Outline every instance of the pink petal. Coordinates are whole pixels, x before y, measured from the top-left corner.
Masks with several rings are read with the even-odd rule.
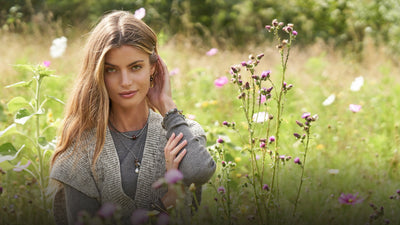
[[[355,113],[360,111],[362,107],[361,105],[351,104],[349,106],[350,111],[354,112]]]
[[[44,61],[43,64],[45,67],[49,67],[51,63],[50,61]]]
[[[206,54],[206,55],[211,56],[215,55],[218,51],[218,49],[217,48],[213,48],[209,50]]]
[[[214,85],[217,87],[221,87],[225,85],[227,82],[228,84],[229,79],[228,81],[228,78],[225,76],[218,78],[214,81]]]

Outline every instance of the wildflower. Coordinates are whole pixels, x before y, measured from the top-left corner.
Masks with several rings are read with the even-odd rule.
[[[297,157],[294,159],[294,163],[297,164],[301,165],[301,161],[300,161],[299,157]]]
[[[269,139],[269,143],[271,143],[275,141],[275,139],[276,141],[275,136],[270,136]]]
[[[265,28],[266,29],[270,32],[271,30],[271,25],[266,25]]]
[[[134,16],[135,18],[140,20],[143,19],[146,14],[146,12],[145,8],[141,8],[137,10],[135,10]]]
[[[351,91],[356,92],[360,90],[364,83],[364,78],[361,76],[357,77],[356,77],[352,83],[350,89]]]
[[[220,136],[217,140],[217,143],[224,143],[224,141]]]
[[[339,203],[348,205],[352,205],[357,204],[363,202],[363,199],[362,199],[356,196],[359,194],[357,192],[355,195],[351,194],[344,194],[342,193],[339,198]]]
[[[62,37],[54,39],[52,42],[52,46],[50,48],[50,54],[52,58],[57,58],[61,57],[64,53],[66,49],[67,45],[67,38],[63,36]]]
[[[14,171],[19,172],[20,172],[27,168],[31,163],[31,162],[29,159],[28,161],[25,165],[21,165],[21,161],[19,161],[15,167],[13,169]]]
[[[186,115],[188,119],[193,120],[197,117],[196,116],[192,114],[188,114]]]
[[[278,24],[279,24],[277,19],[273,19],[272,24],[274,27],[278,26]]]
[[[263,104],[267,99],[265,95],[262,95],[258,97],[258,102],[261,104]]]
[[[49,67],[51,63],[50,61],[44,61],[43,64],[45,67]]]
[[[269,70],[265,71],[264,70],[261,74],[261,80],[265,80],[269,78],[270,76],[271,71]]]
[[[116,210],[116,206],[114,204],[110,203],[107,203],[103,204],[101,208],[98,210],[97,215],[98,215],[103,218],[108,218],[112,217],[114,213]]]
[[[361,105],[351,104],[349,106],[350,111],[354,112],[355,113],[359,112],[361,110],[362,106]]]
[[[301,139],[301,135],[297,133],[293,133],[294,136],[299,139],[300,137]]]
[[[180,73],[180,69],[179,68],[175,68],[168,73],[170,74],[168,75],[173,76]]]
[[[142,209],[136,209],[132,214],[130,220],[131,218],[131,224],[134,225],[146,224],[147,223],[149,219],[148,212],[146,210]]]
[[[221,87],[225,85],[227,82],[228,84],[229,79],[228,81],[228,78],[225,76],[218,78],[214,81],[214,85],[217,87]]]
[[[296,36],[298,35],[298,32],[295,30],[293,30],[292,33],[295,37]]]
[[[248,65],[246,61],[242,61],[241,64],[244,68],[245,67]]]
[[[302,114],[301,118],[306,119],[311,116],[311,113],[307,112],[306,112]]]
[[[164,213],[160,213],[157,220],[157,225],[167,225],[169,222],[169,218],[168,214]]]
[[[221,186],[217,189],[218,193],[223,194],[225,194],[225,188],[222,186]]]
[[[265,148],[266,145],[265,142],[261,142],[260,144],[260,148]]]
[[[266,184],[263,185],[263,190],[269,191],[269,186]]]
[[[269,118],[268,113],[266,112],[260,112],[253,114],[253,118],[252,116],[253,122],[260,123],[267,121]]]
[[[183,179],[183,174],[178,170],[176,169],[172,169],[168,171],[167,172],[165,175],[165,181],[169,184],[174,184]]]
[[[325,106],[331,105],[334,101],[335,99],[335,94],[331,94],[326,100],[323,100],[325,101],[321,104]]]
[[[216,48],[211,48],[206,54],[206,55],[211,56],[215,55],[216,53],[217,55],[218,49]]]
[[[257,58],[255,59],[259,60],[264,57],[264,53],[261,53],[255,57]]]
[[[330,174],[338,174],[339,172],[339,170],[337,169],[329,169],[328,172]]]

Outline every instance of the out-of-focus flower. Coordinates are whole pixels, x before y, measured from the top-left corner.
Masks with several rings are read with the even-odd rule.
[[[140,20],[143,19],[146,14],[146,12],[145,8],[141,8],[137,10],[136,10],[134,14],[134,16],[135,18]]]
[[[350,111],[354,112],[355,113],[359,112],[361,110],[362,106],[361,105],[351,104],[349,106]]]
[[[270,144],[271,143],[275,141],[276,137],[275,139],[275,136],[270,136],[269,139]]]
[[[169,221],[169,217],[168,214],[164,213],[160,213],[158,216],[157,223],[157,225],[168,225]]]
[[[228,78],[225,76],[218,78],[214,81],[214,85],[217,87],[221,87],[225,85],[227,82],[228,84],[229,79],[228,81]]]
[[[300,166],[301,162],[300,160],[299,157],[296,157],[294,160],[295,165],[296,164],[299,164]]]
[[[299,139],[300,137],[301,139],[301,135],[297,133],[293,133],[294,136]]]
[[[179,68],[175,68],[168,73],[170,74],[168,75],[173,76],[180,73],[180,69]]]
[[[268,114],[267,112],[260,112],[253,114],[253,118],[252,116],[253,122],[259,123],[262,123],[268,120],[269,119]]]
[[[18,162],[13,169],[14,171],[19,172],[20,172],[27,168],[31,163],[31,162],[29,159],[28,161],[25,165],[21,165],[21,161]]]
[[[322,104],[325,106],[331,105],[334,101],[335,99],[335,94],[332,94],[325,100],[324,101]]]
[[[98,215],[103,218],[108,218],[112,217],[117,208],[116,207],[114,204],[110,203],[106,203],[102,205],[102,207],[98,210],[97,215]]]
[[[259,95],[258,100],[258,101],[261,105],[262,104],[266,101],[266,96],[265,95],[261,95],[261,100]]]
[[[174,184],[183,179],[183,174],[178,170],[176,169],[172,169],[168,171],[165,175],[165,181],[169,184]]]
[[[263,190],[269,191],[269,186],[266,184],[263,185]]]
[[[215,55],[216,53],[217,55],[218,49],[216,48],[211,48],[206,54],[206,55],[211,56]]]
[[[330,174],[338,174],[339,172],[339,170],[337,169],[329,169],[328,172]]]
[[[217,140],[217,143],[224,143],[224,141],[220,136]]]
[[[66,49],[67,45],[67,38],[63,36],[62,37],[54,39],[52,42],[52,46],[50,48],[50,54],[52,58],[57,58],[61,57],[64,53]]]
[[[130,220],[131,218],[131,224],[134,225],[138,225],[145,224],[147,223],[149,219],[148,212],[146,210],[142,209],[136,209],[132,214]]]
[[[196,116],[192,114],[188,114],[186,115],[188,119],[194,120],[196,117]]]
[[[359,89],[363,86],[364,82],[364,78],[361,76],[357,77],[356,77],[352,83],[350,89],[350,90],[355,92],[361,90]]]
[[[352,205],[357,204],[363,202],[363,199],[358,197],[358,193],[354,194],[356,195],[350,194],[346,194],[342,193],[339,198],[339,203],[348,205]]]
[[[223,194],[225,194],[225,188],[222,186],[221,186],[217,189],[218,193]]]
[[[51,61],[44,61],[43,64],[45,67],[49,67],[51,63]]]
[[[295,37],[296,36],[298,35],[298,32],[295,30],[293,30],[292,33]]]
[[[301,118],[305,119],[310,116],[312,115],[310,114],[312,113],[306,112],[302,114]]]

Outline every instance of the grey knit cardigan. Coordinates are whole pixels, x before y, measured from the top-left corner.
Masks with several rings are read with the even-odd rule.
[[[107,202],[118,204],[121,207],[123,216],[129,216],[136,208],[149,209],[154,208],[154,203],[160,202],[159,200],[168,190],[164,187],[153,189],[151,185],[165,174],[165,165],[164,148],[167,141],[167,131],[163,129],[161,124],[163,119],[161,115],[150,110],[150,115],[148,121],[148,128],[139,177],[138,175],[137,188],[134,201],[124,193],[122,186],[120,170],[120,164],[113,140],[109,129],[107,128],[104,146],[95,166],[95,173],[92,172],[91,167],[95,144],[95,131],[93,130],[89,133],[83,141],[85,148],[75,149],[70,147],[57,158],[51,171],[50,178],[56,181],[69,185],[74,188],[92,198],[96,198],[101,205]],[[206,148],[206,139],[204,131],[200,125],[194,121],[185,119],[196,141],[198,141],[205,147],[198,151],[191,151],[187,147],[187,152],[178,169],[185,175],[183,181],[187,186],[193,183],[202,185],[209,180],[215,171],[216,167],[215,163]],[[67,224],[65,197],[64,191],[61,184],[54,195],[53,212],[57,224]],[[191,194],[186,189],[185,202],[191,201]]]

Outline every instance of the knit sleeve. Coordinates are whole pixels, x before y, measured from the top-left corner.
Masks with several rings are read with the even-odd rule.
[[[204,184],[211,178],[214,173],[216,169],[216,165],[213,159],[208,151],[206,147],[206,137],[205,133],[200,124],[192,120],[186,119],[182,115],[175,113],[177,114],[172,114],[164,118],[164,125],[167,132],[167,138],[169,138],[174,132],[177,136],[180,132],[184,135],[181,141],[186,140],[188,144],[184,147],[187,151],[179,166],[179,170],[183,173],[184,177],[183,181],[187,185],[194,183],[198,185]]]

